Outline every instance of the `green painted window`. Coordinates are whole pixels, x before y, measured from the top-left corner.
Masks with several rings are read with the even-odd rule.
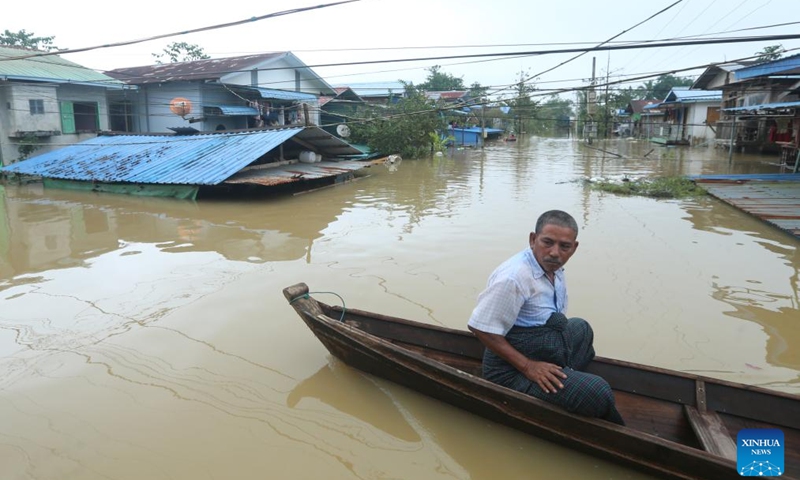
[[[99,115],[99,106],[97,102],[70,102],[66,101],[61,103],[62,134],[93,132],[97,132],[100,128]]]

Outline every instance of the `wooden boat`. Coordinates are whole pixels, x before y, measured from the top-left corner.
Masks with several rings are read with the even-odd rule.
[[[282,290],[284,295],[309,328],[332,354],[350,366],[397,383],[510,427],[665,478],[710,480],[738,478],[736,436],[740,429],[777,428],[784,433],[784,478],[800,479],[800,396],[690,374],[598,357],[587,370],[605,378],[614,390],[618,409],[627,422],[625,427],[601,420],[574,415],[546,402],[492,383],[481,378],[482,345],[471,332],[441,327],[359,310],[328,305],[310,297],[307,285],[301,283]]]
[[[511,134],[504,140],[507,142],[514,142],[518,139],[514,136],[516,135]]]

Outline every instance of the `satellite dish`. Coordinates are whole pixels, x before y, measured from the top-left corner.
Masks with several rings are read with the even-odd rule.
[[[170,111],[177,115],[184,117],[192,112],[192,105],[191,101],[185,98],[181,97],[176,97],[171,100],[169,104]]]
[[[349,136],[350,134],[350,130],[348,126],[344,124],[339,124],[336,129],[337,133],[340,137],[345,138]]]

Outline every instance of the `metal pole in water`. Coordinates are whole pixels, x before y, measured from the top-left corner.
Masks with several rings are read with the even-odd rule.
[[[735,114],[733,115],[732,130],[730,138],[729,155],[729,165],[732,161],[733,152],[735,147],[735,142],[736,134],[735,136],[736,128],[736,116]]]

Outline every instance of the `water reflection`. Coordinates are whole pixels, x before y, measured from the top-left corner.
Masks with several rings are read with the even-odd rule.
[[[343,414],[363,424],[357,431],[384,432],[383,445],[376,444],[374,440],[367,446],[374,451],[389,447],[399,450],[418,451],[420,460],[430,457],[436,460],[421,477],[413,477],[404,471],[403,478],[431,478],[437,474],[450,478],[495,479],[498,471],[503,471],[503,478],[529,478],[532,467],[537,473],[535,478],[574,478],[564,471],[561,455],[568,454],[574,464],[600,468],[613,478],[648,478],[643,475],[631,474],[622,468],[547,442],[539,441],[516,431],[487,422],[475,416],[428,399],[421,395],[352,369],[335,358],[331,358],[329,364],[296,385],[287,398],[288,405],[307,416],[326,416],[333,418]],[[483,441],[466,441],[459,425],[466,422],[472,423],[471,437],[476,440],[489,431],[496,435],[499,431],[519,441],[517,449],[529,449],[529,459],[521,463],[515,450],[486,445]],[[369,442],[369,436],[362,435],[339,442],[357,441]],[[326,414],[321,404],[333,410]],[[532,440],[534,445],[525,445]],[[415,468],[409,466],[407,472]]]
[[[320,368],[316,373],[297,384],[287,396],[287,405],[291,408],[304,408],[301,402],[307,403],[309,399],[318,400],[334,408],[338,411],[357,418],[375,428],[380,430],[404,442],[418,442],[422,439],[400,412],[395,403],[386,392],[378,388],[372,380],[354,370],[344,366],[336,359],[332,357],[331,362]]]
[[[6,188],[0,200],[0,280],[53,269],[85,266],[87,260],[134,243],[154,243],[162,252],[216,252],[228,260],[260,263],[279,260],[310,259],[311,247],[321,233],[344,209],[344,202],[317,202],[311,197],[304,198],[309,205],[302,207],[302,216],[285,209],[287,199],[261,204],[259,209],[244,202],[210,202],[198,203],[168,199],[130,197],[121,195],[96,195],[87,203],[87,195],[57,190],[43,191],[35,186]],[[0,290],[14,283],[2,282]]]
[[[394,171],[378,166],[360,181],[302,195],[252,202],[185,202],[10,186],[0,193],[0,416],[5,422],[0,445],[0,478],[91,478],[342,478],[530,478],[532,471],[544,478],[637,478],[637,474],[497,425],[385,381],[360,374],[332,359],[279,294],[282,287],[304,280],[315,290],[334,290],[352,307],[463,329],[477,296],[493,267],[524,246],[535,216],[547,207],[573,211],[581,226],[581,250],[570,263],[570,312],[591,319],[601,355],[799,393],[798,241],[714,199],[661,201],[605,194],[584,187],[584,176],[775,172],[774,159],[735,154],[732,163],[724,152],[698,148],[670,149],[637,142],[598,142],[594,145],[618,156],[567,140],[522,137],[515,143],[488,144],[485,149],[455,150],[441,157],[404,161]]]
[[[728,267],[722,265],[712,280],[712,297],[734,308],[723,313],[735,318],[754,322],[762,326],[768,337],[766,348],[767,356],[766,361],[772,365],[800,370],[800,344],[796,341],[800,336],[800,325],[797,321],[800,317],[800,249],[790,246],[793,239],[778,229],[764,228],[762,223],[721,202],[709,200],[701,203],[687,203],[685,209],[694,229],[726,237],[736,245],[742,246],[745,242],[754,247],[761,247],[761,252],[755,249],[741,250],[738,254],[756,258],[755,262],[732,256]],[[747,368],[759,368],[751,365]]]

